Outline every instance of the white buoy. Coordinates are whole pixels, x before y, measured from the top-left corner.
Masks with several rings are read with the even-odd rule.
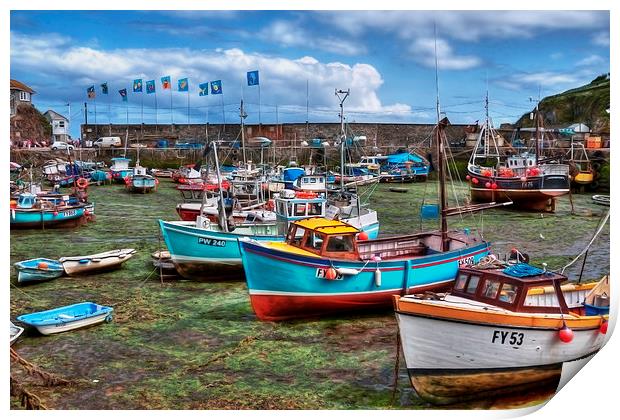
[[[375,286],[380,287],[381,285],[381,278],[382,274],[379,268],[377,268],[374,273]]]
[[[341,275],[345,275],[354,276],[358,275],[360,271],[355,269],[349,268],[337,268],[336,271]]]

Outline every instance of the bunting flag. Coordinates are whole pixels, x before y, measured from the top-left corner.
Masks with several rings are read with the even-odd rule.
[[[87,95],[89,99],[92,99],[96,97],[95,88],[93,84],[92,86],[88,87],[87,90]]]
[[[162,88],[163,90],[170,89],[171,89],[171,77],[169,76],[163,76],[165,77],[161,77]]]
[[[118,91],[122,99],[122,101],[127,101],[127,89],[122,89]]]
[[[248,86],[252,86],[259,85],[259,74],[258,70],[253,71],[247,72],[247,78]]]
[[[133,92],[142,92],[142,79],[135,79],[133,82]]]
[[[146,81],[146,92],[147,94],[156,93],[155,80],[149,80],[151,81]]]
[[[218,94],[222,94],[222,84],[221,80],[216,80],[218,81],[212,81],[211,84],[211,94],[213,95]]]
[[[199,96],[207,96],[208,94],[209,83],[207,82],[199,85]]]
[[[108,87],[107,82],[104,83],[99,86],[101,86],[102,94],[103,94],[107,95],[108,93]]]
[[[178,91],[183,92],[187,92],[188,90],[188,78],[178,79]]]

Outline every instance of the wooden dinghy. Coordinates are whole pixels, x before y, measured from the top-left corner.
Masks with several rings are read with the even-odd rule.
[[[18,283],[22,284],[32,282],[49,280],[57,278],[64,274],[64,269],[59,261],[45,258],[37,258],[23,261],[15,263],[14,266],[18,272]]]
[[[66,306],[44,311],[19,316],[17,320],[23,323],[36,328],[41,334],[46,335],[68,331],[93,325],[104,322],[110,322],[112,319],[113,308],[96,304],[91,302],[82,302],[77,304]]]
[[[24,328],[17,326],[11,322],[10,323],[10,345],[14,345],[13,344],[23,332]]]
[[[90,272],[95,271],[110,270],[118,267],[130,258],[136,253],[135,249],[119,249],[110,251],[86,256],[63,257],[59,260],[62,264],[66,273],[70,276],[75,275],[79,275]]]

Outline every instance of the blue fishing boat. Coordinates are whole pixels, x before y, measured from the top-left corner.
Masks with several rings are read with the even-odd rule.
[[[40,281],[51,280],[60,277],[64,274],[64,269],[62,265],[59,261],[45,258],[36,258],[15,263],[14,266],[18,273],[18,283],[22,284],[27,283]]]
[[[155,190],[159,182],[156,177],[155,177],[146,173],[146,168],[142,167],[138,163],[135,168],[133,168],[132,174],[125,178],[126,187],[129,192],[140,193],[147,193]]]
[[[86,203],[80,203],[72,205],[57,205],[52,202],[45,200],[38,199],[36,195],[29,193],[21,193],[15,205],[11,205],[10,214],[10,224],[11,228],[44,228],[74,226],[78,225],[81,221],[86,219],[85,216],[89,216],[91,212],[88,207],[93,205]]]
[[[391,295],[431,290],[444,290],[452,283],[460,264],[477,262],[489,253],[489,244],[466,231],[450,232],[444,239],[440,232],[433,232],[371,240],[361,240],[359,230],[348,224],[319,217],[292,222],[285,242],[253,241],[240,241],[241,255],[252,306],[259,319],[272,321],[337,312],[391,306]],[[443,239],[448,242],[448,248],[442,248]]]
[[[117,158],[112,158],[112,165],[109,167],[112,180],[113,180],[119,183],[123,183],[125,178],[132,174],[133,169],[129,167],[130,159],[123,157],[119,157]]]
[[[17,320],[25,324],[36,328],[41,334],[46,335],[68,331],[93,325],[104,322],[110,322],[112,319],[113,308],[96,304],[91,302],[82,302],[80,303],[71,305],[34,313],[18,316]]]

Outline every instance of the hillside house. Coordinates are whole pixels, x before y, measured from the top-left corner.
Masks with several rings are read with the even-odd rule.
[[[45,118],[49,121],[52,128],[52,142],[57,141],[68,142],[70,136],[69,133],[69,120],[62,115],[52,110],[48,110],[43,114]]]
[[[13,79],[10,79],[10,116],[14,116],[17,112],[17,107],[23,104],[26,105],[32,106],[32,96],[35,92],[35,91],[23,83]]]

